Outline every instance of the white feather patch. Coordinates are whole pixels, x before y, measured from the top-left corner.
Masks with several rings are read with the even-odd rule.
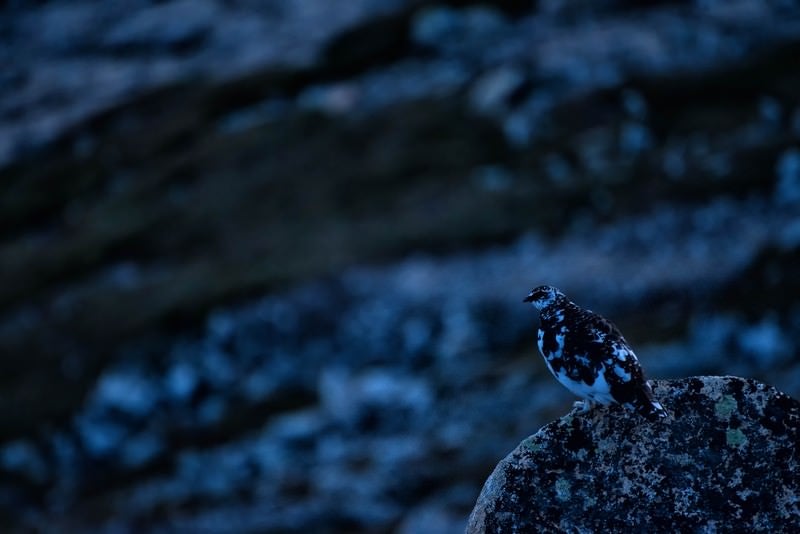
[[[597,376],[593,384],[590,386],[585,383],[571,379],[566,373],[564,368],[557,373],[552,372],[559,382],[575,395],[583,399],[587,399],[600,404],[607,405],[617,402],[611,395],[610,386],[604,377],[605,369],[601,369],[601,372]]]

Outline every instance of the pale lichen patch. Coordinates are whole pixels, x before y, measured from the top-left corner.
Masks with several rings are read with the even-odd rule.
[[[537,437],[538,436],[534,435],[524,440],[521,444],[522,447],[528,451],[534,454],[544,449],[545,447]]]
[[[554,486],[556,494],[556,498],[560,501],[564,502],[569,500],[571,497],[571,485],[569,480],[562,478],[558,478],[556,481]]]
[[[716,416],[722,419],[729,419],[731,414],[737,411],[738,407],[738,403],[734,397],[730,395],[724,395],[719,401],[715,403],[715,412]]]
[[[718,401],[723,395],[723,389],[720,383],[712,381],[705,380],[702,387],[701,392],[704,396],[713,401]],[[702,379],[707,377],[698,377]]]
[[[741,430],[737,428],[738,429],[728,429],[726,432],[726,442],[728,446],[734,447],[738,447],[746,444],[747,440],[746,436]]]

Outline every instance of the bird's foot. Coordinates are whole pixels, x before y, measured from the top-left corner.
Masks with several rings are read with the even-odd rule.
[[[593,401],[587,400],[582,400],[574,402],[573,407],[577,410],[577,414],[585,414],[589,412],[594,408],[595,404]]]

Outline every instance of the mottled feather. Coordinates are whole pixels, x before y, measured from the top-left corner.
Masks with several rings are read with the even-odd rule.
[[[525,300],[540,310],[540,327],[538,333],[538,347],[550,371],[562,385],[589,403],[609,404],[616,403],[633,410],[650,420],[668,416],[660,403],[654,399],[651,387],[645,378],[642,369],[634,352],[618,328],[604,317],[576,305],[557,289],[550,286],[540,286],[532,291]]]

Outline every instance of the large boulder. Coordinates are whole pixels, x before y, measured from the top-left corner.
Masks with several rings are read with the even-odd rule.
[[[676,380],[654,381],[654,394],[673,416],[669,421],[652,423],[619,407],[599,408],[583,416],[574,411],[549,424],[524,441],[496,467],[486,483],[469,520],[467,533],[564,531],[569,532],[646,531],[674,532],[681,531],[741,531],[800,532],[800,402],[771,387],[748,378],[703,376]]]

